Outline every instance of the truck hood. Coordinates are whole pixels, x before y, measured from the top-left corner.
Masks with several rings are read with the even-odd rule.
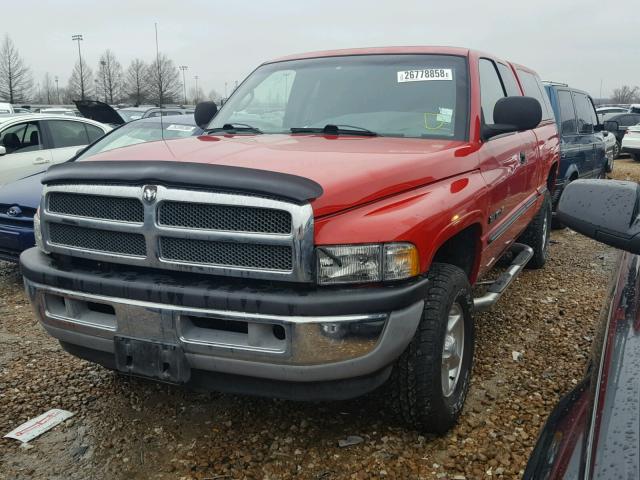
[[[247,135],[201,136],[177,140],[152,142],[108,151],[90,157],[85,161],[126,160],[145,160],[187,162],[234,166],[292,174],[311,179],[322,186],[324,193],[312,203],[316,216],[326,215],[411,189],[476,168],[474,150],[469,143],[459,141],[378,137],[266,134],[262,135]]]

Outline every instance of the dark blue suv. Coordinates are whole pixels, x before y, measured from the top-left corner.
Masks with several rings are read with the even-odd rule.
[[[585,92],[569,87],[565,84],[553,83],[546,82],[545,89],[549,97],[555,116],[560,139],[560,166],[553,198],[554,213],[565,185],[579,178],[602,178],[612,169],[612,164],[606,156],[602,127],[599,123],[591,97]]]

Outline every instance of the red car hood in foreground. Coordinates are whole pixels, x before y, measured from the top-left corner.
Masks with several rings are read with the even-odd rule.
[[[190,162],[246,167],[292,174],[312,179],[322,186],[324,194],[313,202],[315,216],[321,216],[333,213],[458,174],[476,168],[472,157],[465,158],[472,150],[467,143],[457,141],[376,137],[267,134],[255,135],[202,136],[177,140],[152,142],[109,151],[98,154],[86,160],[144,160]]]

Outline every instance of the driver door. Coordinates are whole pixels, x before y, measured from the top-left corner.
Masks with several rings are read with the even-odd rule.
[[[41,122],[22,122],[6,126],[0,133],[0,143],[5,149],[6,153],[0,157],[0,185],[12,182],[26,176],[46,170],[52,159],[52,154],[43,143],[41,128]]]

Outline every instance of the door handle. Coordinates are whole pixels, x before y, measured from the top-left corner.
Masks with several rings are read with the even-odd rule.
[[[526,154],[524,152],[520,152],[519,155],[520,164],[526,164],[527,162]]]
[[[38,157],[34,160],[33,164],[40,164],[49,163],[49,159],[42,157]]]

